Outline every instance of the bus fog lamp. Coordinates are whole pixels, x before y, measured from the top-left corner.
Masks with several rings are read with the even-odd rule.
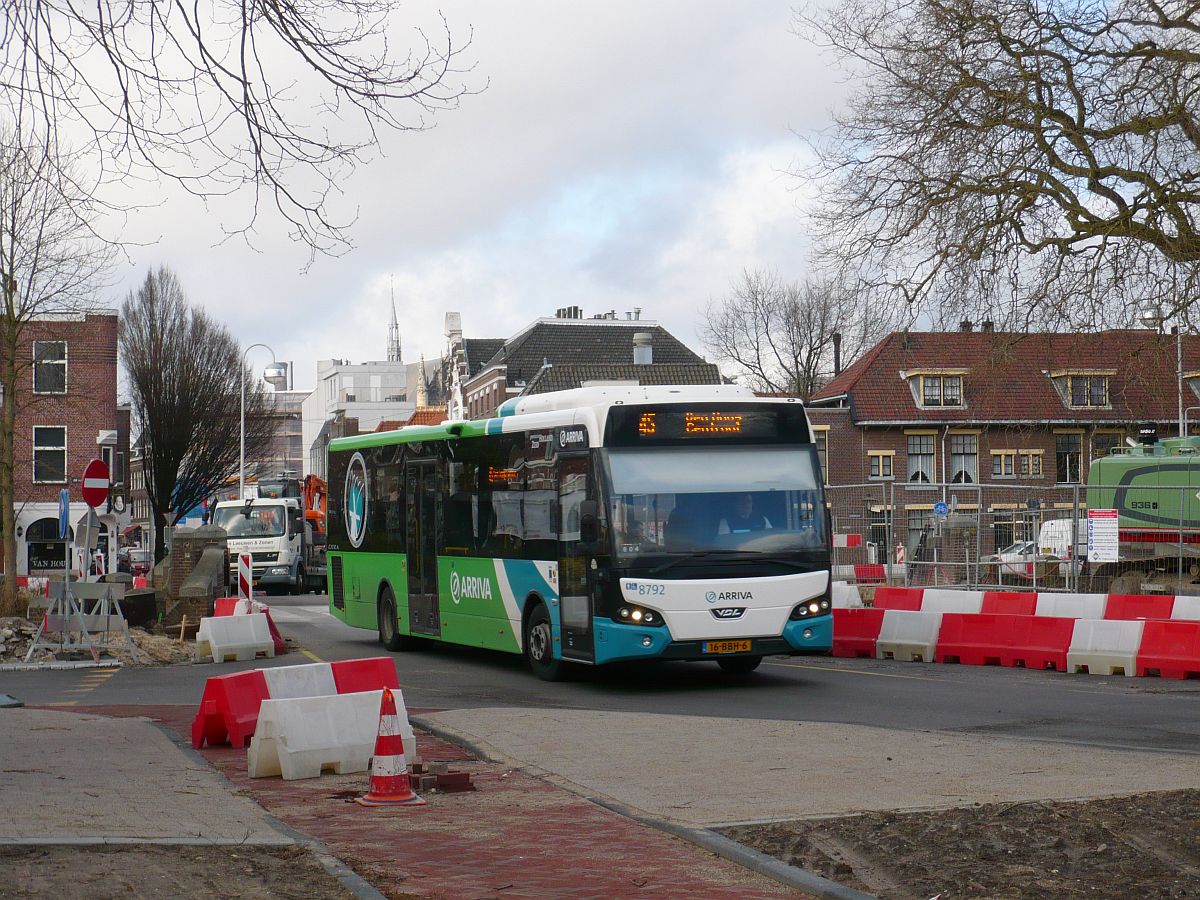
[[[652,644],[652,638],[648,636],[643,637],[641,642],[644,647],[650,647]]]
[[[811,628],[805,628],[802,633],[804,639],[811,639],[813,636],[813,632]]]

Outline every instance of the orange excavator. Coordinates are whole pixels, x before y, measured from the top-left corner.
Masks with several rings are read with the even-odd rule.
[[[308,474],[303,481],[303,497],[306,520],[310,523],[313,532],[314,540],[319,533],[323,545],[326,531],[327,485],[324,480],[313,474]]]

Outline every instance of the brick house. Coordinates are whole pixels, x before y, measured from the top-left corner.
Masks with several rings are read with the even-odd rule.
[[[576,388],[589,384],[724,384],[717,366],[704,360],[657,323],[633,318],[618,319],[611,314],[584,320],[577,307],[569,307],[552,318],[540,318],[498,346],[487,361],[468,368],[460,385],[466,418],[477,419],[493,416],[504,401],[528,394]],[[480,341],[477,350],[490,349],[491,342]]]
[[[74,530],[85,517],[89,508],[82,501],[79,484],[84,467],[94,457],[107,461],[113,482],[126,481],[128,410],[117,409],[117,311],[97,310],[81,314],[48,317],[31,321],[25,328],[18,358],[20,374],[14,442],[14,479],[16,511],[18,575],[60,571],[63,564],[63,545],[58,538],[58,502],[61,489],[70,489],[69,519]],[[123,492],[112,494],[122,499],[97,510],[102,528],[99,546],[106,552],[108,570],[115,570],[118,532],[129,521]]]
[[[878,543],[889,520],[896,528],[897,540],[930,522],[936,502],[949,500],[980,519],[981,553],[1035,536],[1037,522],[1054,511],[1064,516],[1079,508],[1090,462],[1148,426],[1162,436],[1178,434],[1179,407],[1200,407],[1200,336],[1180,337],[1181,377],[1177,379],[1177,337],[1144,330],[1118,330],[1087,334],[1003,333],[963,323],[961,331],[946,333],[899,332],[885,338],[811,397],[809,406],[837,530],[873,532]]]

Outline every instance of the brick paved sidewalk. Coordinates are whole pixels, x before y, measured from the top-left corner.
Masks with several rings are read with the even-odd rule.
[[[363,809],[351,801],[366,791],[367,773],[285,782],[278,778],[249,779],[246,774],[246,750],[227,747],[205,748],[200,752],[247,795],[284,823],[324,843],[332,852],[386,895],[448,898],[684,896],[702,898],[752,898],[802,895],[676,837],[631,821],[538,778],[478,760],[460,748],[418,730],[421,755],[426,762],[448,762],[454,770],[471,772],[478,791],[454,794],[427,793],[424,807]],[[73,711],[119,716],[144,715],[162,722],[188,740],[194,708],[177,706],[76,707]]]

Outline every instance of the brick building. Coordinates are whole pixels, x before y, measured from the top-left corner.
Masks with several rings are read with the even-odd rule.
[[[62,569],[64,546],[58,539],[58,502],[61,489],[70,489],[70,521],[74,529],[85,517],[88,509],[81,499],[79,483],[85,466],[94,457],[108,461],[113,482],[127,481],[128,411],[117,409],[117,311],[99,310],[76,315],[63,315],[34,320],[26,326],[18,356],[21,382],[18,390],[14,450],[18,574],[38,574]],[[128,522],[124,493],[115,492],[122,499],[98,510],[102,527],[100,546],[106,553],[108,569],[115,569],[118,531]]]
[[[1200,336],[1183,336],[1179,341],[1182,363],[1177,379],[1177,337],[1143,330],[1120,330],[1086,334],[1025,334],[975,330],[965,321],[960,331],[949,333],[893,332],[811,397],[809,409],[830,493],[831,509],[840,530],[873,532],[878,542],[886,523],[895,524],[898,539],[930,522],[937,501],[949,501],[980,520],[982,553],[1034,536],[1038,522],[1055,511],[1065,516],[1077,507],[1090,462],[1150,425],[1163,437],[1178,433],[1180,383],[1183,407],[1200,407]]]

